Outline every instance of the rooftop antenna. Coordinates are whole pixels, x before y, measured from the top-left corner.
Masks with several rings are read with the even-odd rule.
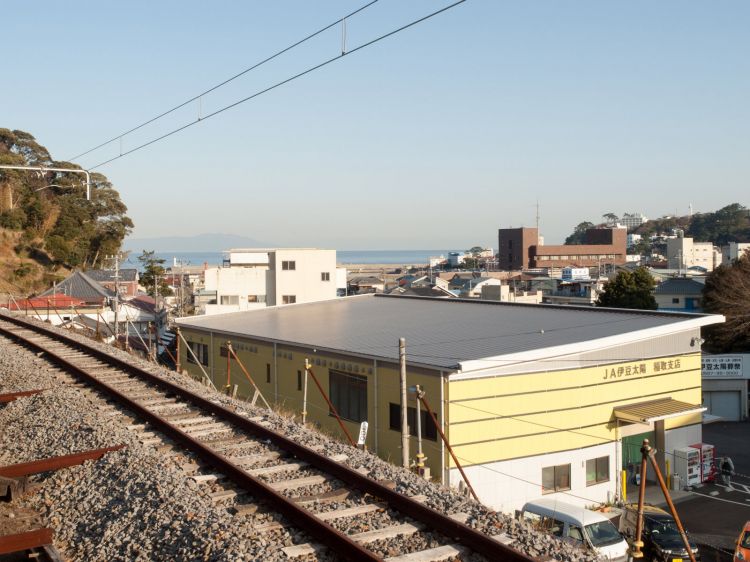
[[[540,207],[539,202],[537,199],[536,206],[536,226],[537,230],[539,229],[540,211]]]

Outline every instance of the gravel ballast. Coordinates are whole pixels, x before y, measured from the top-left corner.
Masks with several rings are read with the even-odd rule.
[[[306,534],[288,525],[274,532],[257,533],[254,526],[282,519],[263,505],[254,513],[233,514],[237,505],[253,503],[247,495],[225,504],[216,504],[207,494],[209,487],[199,485],[187,476],[176,459],[154,447],[143,445],[126,425],[134,421],[120,416],[104,416],[85,392],[57,380],[54,368],[40,356],[0,339],[0,392],[46,388],[45,392],[0,407],[0,465],[125,443],[128,447],[95,462],[45,475],[41,491],[25,499],[29,506],[39,510],[56,532],[56,542],[73,560],[285,560],[281,547],[312,541]],[[514,541],[512,545],[532,556],[550,556],[561,561],[594,561],[595,556],[554,538],[532,530],[529,525],[493,511],[459,493],[427,481],[414,474],[297,423],[293,419],[234,400],[194,380],[65,329],[65,333],[204,396],[247,417],[262,417],[264,425],[308,446],[325,451],[326,455],[346,454],[346,465],[367,473],[372,479],[395,482],[397,492],[407,495],[424,495],[426,505],[446,514],[461,512],[468,514],[467,525],[491,535],[503,533]],[[426,529],[414,536],[392,539],[377,545],[378,553],[389,556],[435,545],[442,538]],[[354,532],[380,527],[391,520],[390,511],[370,513],[359,519],[337,521],[334,526]],[[355,492],[349,499],[312,508],[314,512],[341,509],[362,503],[363,499]],[[299,489],[288,495],[298,496],[322,491],[319,485],[313,490]],[[331,555],[319,552],[313,559],[329,560]],[[283,476],[277,473],[266,480],[276,481]]]

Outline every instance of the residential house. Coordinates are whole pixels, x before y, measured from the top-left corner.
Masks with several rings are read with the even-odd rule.
[[[504,302],[538,304],[543,302],[543,295],[542,291],[527,291],[512,289],[510,285],[506,284],[486,284],[481,287],[481,293],[479,299]]]
[[[117,285],[117,290],[120,296],[125,297],[134,297],[138,293],[139,281],[139,277],[138,270],[134,268],[124,268],[117,271],[113,269],[91,270],[86,271],[86,275],[91,279],[110,291],[115,292]]]
[[[383,279],[373,276],[354,276],[348,280],[348,287],[349,285],[348,293],[351,295],[355,294],[382,293],[385,289],[385,284]]]
[[[654,291],[654,294],[659,310],[667,310],[685,312],[702,312],[702,294],[705,284],[697,279],[682,277],[675,277],[666,280],[657,285]]]
[[[407,288],[403,287],[396,287],[389,292],[388,295],[403,296],[427,297],[442,298],[456,298],[456,295],[446,289],[436,285],[434,286],[415,286],[413,285]]]

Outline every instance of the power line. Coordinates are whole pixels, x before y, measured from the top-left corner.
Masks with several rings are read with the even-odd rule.
[[[296,74],[224,107],[194,121],[190,122],[121,154],[88,168],[92,170],[98,168],[169,137],[190,127],[253,99],[261,95],[322,68],[333,62],[341,59],[350,54],[354,53],[401,32],[455,7],[465,2],[467,0],[459,0],[453,3],[382,35],[376,38],[324,61]]]
[[[96,146],[67,160],[73,161],[111,143],[156,121],[193,102],[246,74],[275,59],[289,51],[312,39],[335,26],[340,24],[345,20],[363,11],[379,1],[380,0],[373,0],[335,21],[317,30],[283,49],[243,70],[227,79],[181,103],[138,125]]]

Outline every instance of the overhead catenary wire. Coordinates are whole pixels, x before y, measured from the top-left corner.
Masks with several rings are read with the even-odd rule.
[[[328,30],[344,22],[348,18],[352,17],[380,1],[373,0],[331,23],[313,32],[301,39],[213,86],[204,91],[153,117],[136,126],[113,137],[67,160],[72,161],[89,154],[138,130],[186,106],[195,101],[201,102],[203,96],[207,95],[250,72],[258,68],[314,38]],[[199,114],[199,121],[203,119]]]
[[[251,100],[324,67],[347,56],[362,50],[451,9],[467,1],[468,0],[458,0],[451,4],[388,32],[335,56],[321,62],[259,91],[208,114],[200,119],[194,120],[142,144],[109,159],[90,167],[89,170],[96,169],[156,143],[197,124],[207,120],[239,105]]]

